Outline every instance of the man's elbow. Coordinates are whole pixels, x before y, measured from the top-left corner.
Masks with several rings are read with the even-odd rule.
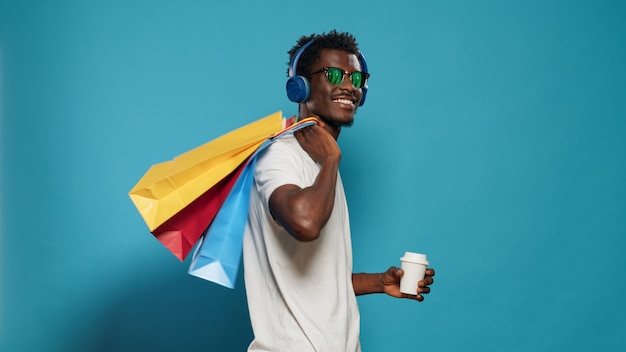
[[[321,233],[322,228],[314,222],[310,221],[302,220],[290,231],[291,235],[297,240],[303,242],[310,242],[314,241],[318,239]]]

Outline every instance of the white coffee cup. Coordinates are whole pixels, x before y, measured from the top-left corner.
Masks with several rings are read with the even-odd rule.
[[[401,262],[401,267],[404,273],[400,283],[400,291],[407,294],[416,295],[418,287],[418,282],[425,278],[425,271],[429,263],[425,254],[409,252],[405,252],[404,256],[400,258]]]

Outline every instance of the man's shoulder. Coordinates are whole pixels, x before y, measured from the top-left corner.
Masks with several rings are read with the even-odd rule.
[[[267,149],[266,154],[280,153],[293,154],[297,154],[301,148],[297,140],[293,134],[288,134],[280,136],[272,141],[270,145]]]
[[[279,144],[298,144],[297,140],[294,135],[293,133],[288,133],[279,136],[273,139],[272,144],[272,145]]]
[[[273,168],[290,165],[297,168],[301,168],[308,156],[308,155],[302,148],[293,134],[288,134],[275,139],[259,156],[258,161],[260,165],[257,169]]]

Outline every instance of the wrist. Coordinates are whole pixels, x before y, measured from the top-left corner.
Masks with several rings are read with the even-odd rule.
[[[384,293],[385,291],[384,274],[382,273],[371,274],[365,273],[360,273],[356,274],[353,274],[353,284],[356,295],[361,295],[375,293]]]
[[[320,163],[320,165],[328,167],[338,167],[340,160],[340,155],[329,155],[325,157],[322,163]]]

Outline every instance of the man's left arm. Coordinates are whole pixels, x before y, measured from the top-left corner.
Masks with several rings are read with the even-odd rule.
[[[418,281],[418,289],[415,295],[407,294],[400,292],[400,280],[404,273],[402,269],[391,266],[386,272],[373,274],[365,273],[354,273],[352,276],[353,287],[356,295],[361,295],[375,293],[385,293],[393,297],[414,299],[420,302],[424,300],[424,295],[430,293],[430,287],[434,282],[435,271],[431,267],[426,270],[425,279]]]

